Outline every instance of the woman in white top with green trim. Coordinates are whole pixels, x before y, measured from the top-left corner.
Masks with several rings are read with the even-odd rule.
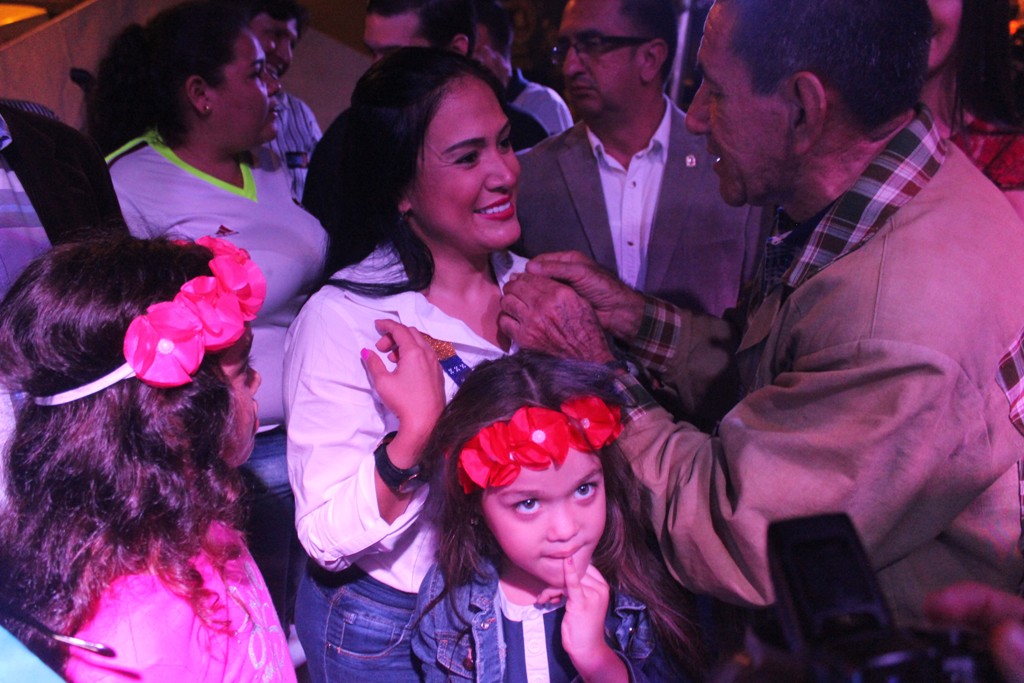
[[[252,501],[254,520],[249,529],[251,550],[265,576],[283,624],[289,623],[290,582],[288,556],[295,558],[291,566],[300,570],[305,558],[294,536],[294,508],[285,465],[284,413],[281,387],[284,341],[287,328],[322,276],[327,237],[317,220],[293,201],[286,173],[254,167],[249,151],[277,135],[272,95],[280,88],[265,66],[264,53],[238,8],[201,0],[176,6],[157,15],[146,26],[132,25],[114,40],[101,64],[89,115],[90,131],[104,149],[121,207],[132,234],[142,237],[169,236],[190,239],[213,234],[246,249],[267,276],[267,301],[254,323],[253,362],[265,380],[257,396],[261,433],[247,469],[257,495]]]

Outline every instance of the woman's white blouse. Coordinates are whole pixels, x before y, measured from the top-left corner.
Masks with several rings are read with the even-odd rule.
[[[309,556],[328,570],[341,570],[354,563],[379,581],[399,590],[414,593],[434,560],[435,543],[431,529],[418,518],[428,490],[420,487],[406,511],[390,525],[379,516],[376,498],[373,451],[386,433],[398,429],[397,417],[381,404],[362,365],[360,353],[364,348],[374,352],[379,335],[374,326],[375,319],[394,319],[440,340],[452,341],[459,356],[469,367],[504,355],[504,351],[477,335],[465,323],[442,312],[417,291],[379,298],[363,296],[328,285],[311,297],[290,328],[286,344],[284,380],[288,438],[288,471],[295,494],[297,533]],[[390,249],[375,251],[361,263],[339,272],[337,276],[361,282],[395,282],[405,278]],[[504,287],[512,273],[524,270],[526,260],[504,251],[491,256],[499,286]],[[450,401],[458,386],[445,374],[445,392]],[[380,356],[390,370],[394,367],[386,357]]]

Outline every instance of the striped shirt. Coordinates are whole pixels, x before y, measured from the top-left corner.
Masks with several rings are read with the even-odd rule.
[[[301,202],[310,160],[316,145],[322,136],[322,132],[309,106],[300,99],[282,90],[278,97],[279,102],[278,117],[278,133],[275,139],[267,144],[285,167],[290,179],[292,197]]]

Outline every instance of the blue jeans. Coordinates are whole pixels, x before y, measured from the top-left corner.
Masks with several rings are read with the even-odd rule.
[[[248,461],[241,466],[242,474],[247,486],[248,516],[246,530],[249,549],[264,578],[278,616],[286,633],[293,620],[295,597],[306,559],[295,530],[295,504],[287,473],[286,452],[286,432],[281,428],[257,435],[254,449]]]
[[[296,630],[307,657],[309,673],[313,683],[418,683],[420,679],[411,649],[410,637],[417,595],[394,589],[372,578],[356,567],[337,573],[326,572],[311,562],[301,581],[296,603]]]

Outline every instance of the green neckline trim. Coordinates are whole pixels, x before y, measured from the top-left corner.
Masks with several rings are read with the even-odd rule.
[[[239,163],[243,178],[243,184],[241,188],[225,182],[206,173],[185,162],[165,144],[155,130],[150,130],[141,136],[126,143],[105,158],[108,164],[131,149],[141,144],[147,144],[171,163],[202,180],[231,193],[257,202],[255,183],[250,165],[244,162]]]

